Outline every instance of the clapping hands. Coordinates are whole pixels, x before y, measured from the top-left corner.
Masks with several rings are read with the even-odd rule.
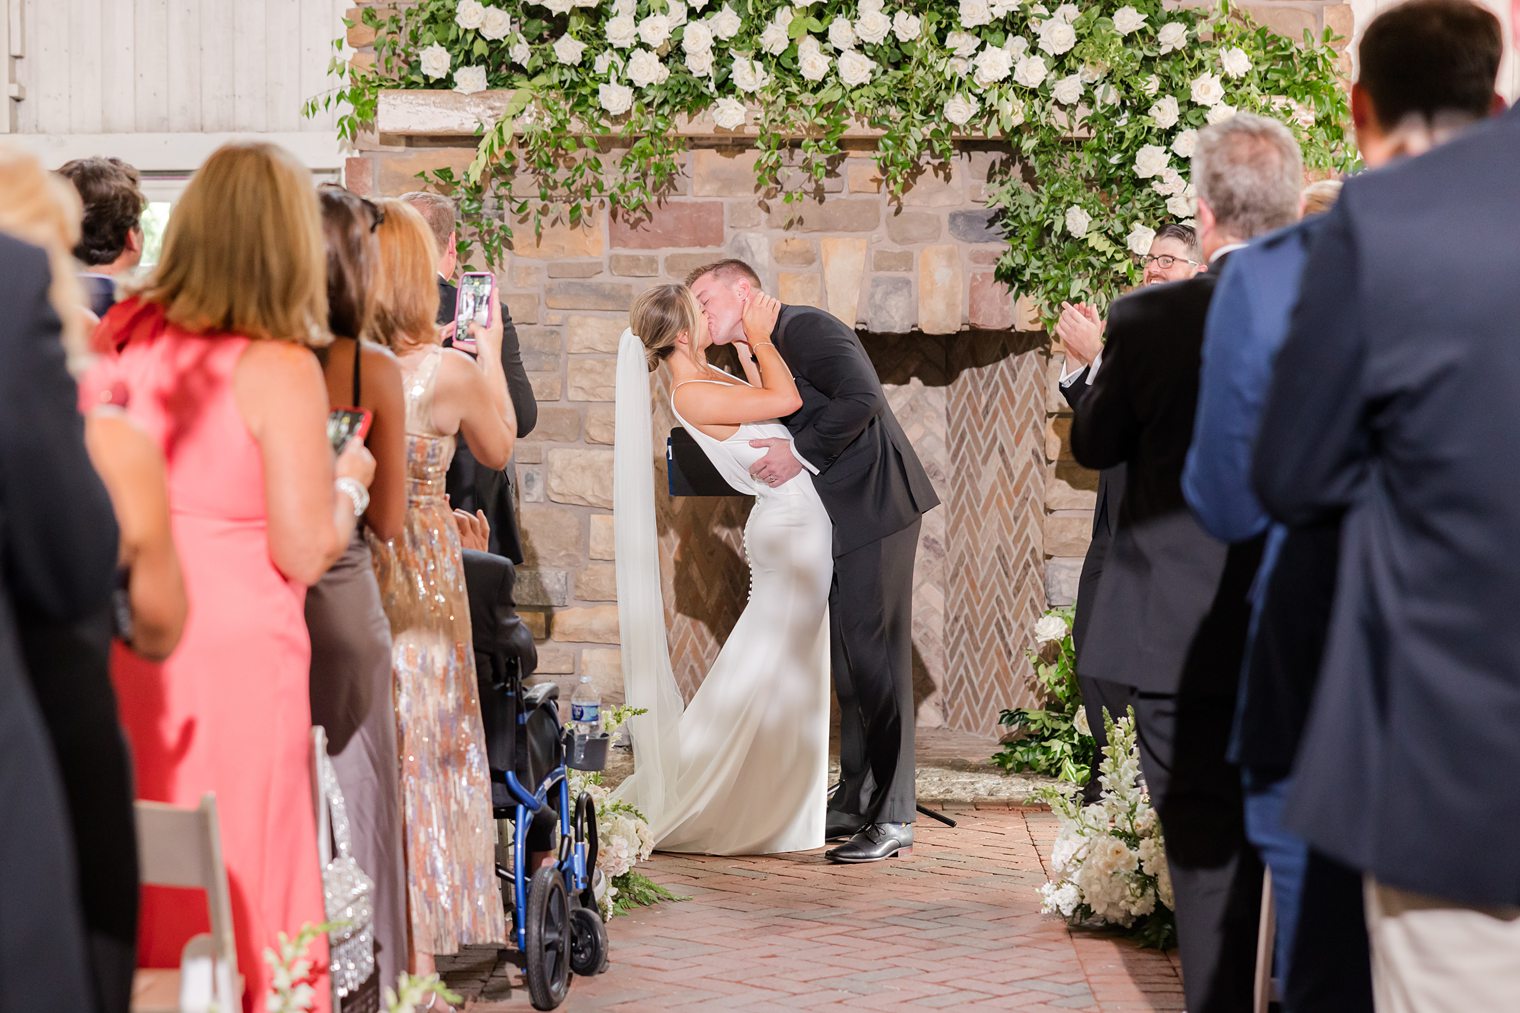
[[[1062,344],[1069,359],[1084,366],[1090,366],[1103,348],[1102,336],[1105,328],[1105,322],[1092,307],[1084,303],[1075,305],[1063,302],[1062,311],[1054,331]]]

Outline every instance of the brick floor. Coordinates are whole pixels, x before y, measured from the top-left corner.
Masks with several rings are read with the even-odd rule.
[[[1055,817],[1043,810],[992,807],[954,808],[955,830],[921,819],[913,857],[868,866],[838,867],[826,864],[820,852],[755,859],[657,855],[644,867],[651,877],[690,900],[637,911],[611,922],[612,966],[604,976],[574,979],[565,1010],[796,1010],[825,1008],[1062,1011],[1181,1010],[1181,982],[1173,959],[1105,933],[1068,930],[1060,920],[1040,915],[1037,893],[1055,831]],[[443,964],[450,983],[465,995],[472,1013],[507,1013],[531,1008],[515,955],[476,949]]]

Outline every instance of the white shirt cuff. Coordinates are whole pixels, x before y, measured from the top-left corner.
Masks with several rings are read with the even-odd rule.
[[[804,457],[800,453],[797,449],[794,442],[789,441],[789,447],[792,454],[801,465],[813,475],[817,475],[820,473],[818,469]]]
[[[1070,368],[1064,371],[1061,376],[1059,382],[1062,387],[1068,387],[1072,385],[1075,380],[1087,367],[1078,363],[1074,368]],[[1071,359],[1067,356],[1066,361],[1067,365],[1070,365]]]

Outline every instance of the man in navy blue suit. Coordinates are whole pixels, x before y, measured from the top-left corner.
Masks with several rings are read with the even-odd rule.
[[[1371,1010],[1372,998],[1359,875],[1311,849],[1303,839],[1282,828],[1282,807],[1292,782],[1293,761],[1316,683],[1334,587],[1340,520],[1332,517],[1294,530],[1272,524],[1260,572],[1253,591],[1253,622],[1231,756],[1243,769],[1248,837],[1272,872],[1277,916],[1277,966],[1287,1010]],[[1310,245],[1324,219],[1312,218],[1258,240],[1234,255],[1221,276],[1206,325],[1198,412],[1182,486],[1188,503],[1208,532],[1228,542],[1250,540],[1269,530],[1269,518],[1250,485],[1250,460],[1275,358],[1286,336]],[[1413,0],[1376,18],[1359,43],[1360,77],[1353,87],[1353,117],[1364,160],[1370,169],[1423,151],[1488,114],[1503,43],[1495,17],[1467,0]]]
[[[103,317],[115,302],[117,279],[138,267],[144,252],[144,233],[140,223],[147,203],[140,186],[140,176],[135,168],[118,158],[92,157],[72,160],[59,168],[58,174],[68,180],[79,193],[84,211],[81,238],[73,253],[85,268],[80,277],[86,290],[91,310],[98,317]]]
[[[1340,520],[1340,557],[1323,661],[1294,764],[1284,812],[1285,827],[1363,877],[1374,991],[1380,1011],[1512,1009],[1520,982],[1520,853],[1511,844],[1520,831],[1520,734],[1520,627],[1514,619],[1520,576],[1513,559],[1520,528],[1515,471],[1506,465],[1520,439],[1520,243],[1520,114],[1511,112],[1425,154],[1352,180],[1314,235],[1287,337],[1279,351],[1261,420],[1253,476],[1261,501],[1273,517],[1293,528]],[[1427,28],[1401,52],[1395,95],[1407,93],[1408,74],[1432,48]],[[1455,65],[1469,73],[1474,47],[1469,40]],[[1415,127],[1440,120],[1413,106]]]

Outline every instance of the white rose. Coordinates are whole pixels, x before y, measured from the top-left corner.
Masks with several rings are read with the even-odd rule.
[[[827,34],[830,44],[840,51],[848,50],[854,46],[856,40],[853,27],[847,18],[840,16],[831,21]]]
[[[714,41],[711,29],[704,21],[690,22],[684,30],[682,44],[684,51],[688,53],[705,52],[710,51]]]
[[[1179,120],[1179,106],[1175,97],[1169,95],[1161,98],[1149,108],[1148,114],[1160,129],[1167,130],[1174,126]]]
[[[981,44],[980,40],[977,36],[956,30],[947,33],[945,44],[956,56],[968,59],[974,55]]]
[[[666,18],[672,29],[687,23],[688,17],[687,5],[679,0],[670,0],[667,4]],[[593,1],[592,6],[596,5]]]
[[[512,23],[510,15],[505,10],[495,7],[487,7],[485,11],[484,19],[480,30],[481,36],[488,40],[498,41],[506,38],[512,32]]]
[[[1191,98],[1195,104],[1207,107],[1211,107],[1221,102],[1224,97],[1224,89],[1220,78],[1216,75],[1204,72],[1191,83]]]
[[[463,94],[472,94],[485,90],[487,86],[486,69],[481,65],[457,68],[454,74],[455,90]]]
[[[448,74],[451,66],[451,59],[447,50],[442,46],[435,43],[422,50],[420,54],[421,71],[426,77],[434,79],[441,78]]]
[[[858,39],[865,44],[874,45],[881,43],[892,30],[892,21],[881,10],[865,12],[855,21],[854,26],[855,33]]]
[[[1232,47],[1224,50],[1221,55],[1221,60],[1224,72],[1228,77],[1237,78],[1245,76],[1252,68],[1252,61],[1242,48]]]
[[[1041,23],[1038,29],[1039,48],[1051,55],[1058,56],[1070,51],[1076,43],[1076,32],[1071,24],[1057,18],[1052,18]]]
[[[613,0],[610,9],[613,16],[622,16],[635,17],[637,12],[637,0]]]
[[[947,68],[949,72],[949,76],[960,78],[966,77],[971,71],[972,66],[971,61],[961,57],[955,56],[948,61]]]
[[[721,129],[730,130],[736,129],[745,123],[747,112],[745,105],[732,97],[726,97],[718,100],[713,107],[713,118],[716,125]]]
[[[1197,138],[1197,130],[1190,128],[1180,132],[1174,140],[1171,146],[1173,151],[1180,157],[1187,159],[1191,158],[1196,150]]]
[[[1148,96],[1154,96],[1159,93],[1160,85],[1160,81],[1157,75],[1151,74],[1145,81],[1142,86],[1143,92]]]
[[[734,86],[745,93],[756,93],[769,82],[769,75],[758,61],[741,57],[734,60],[731,73]]]
[[[1088,736],[1092,735],[1091,725],[1085,707],[1079,707],[1073,719],[1073,727],[1079,734]]]
[[[858,14],[862,15],[873,12],[882,12],[884,5],[884,0],[862,0],[858,5]],[[808,0],[809,5],[812,0]]]
[[[959,22],[963,28],[970,29],[989,24],[993,18],[987,0],[959,0]]]
[[[786,29],[774,22],[766,26],[760,37],[759,43],[762,50],[769,55],[777,56],[784,52],[790,46],[790,40]]]
[[[976,99],[971,97],[957,94],[946,101],[944,108],[944,115],[947,121],[957,126],[961,126],[967,123],[978,111],[979,105]]]
[[[1155,231],[1141,223],[1136,222],[1133,226],[1126,240],[1128,249],[1136,256],[1144,256],[1148,253],[1155,238]]]
[[[1223,122],[1234,117],[1238,111],[1234,106],[1223,102],[1211,107],[1206,115],[1206,122],[1211,125]]]
[[[916,40],[919,36],[922,28],[921,19],[904,11],[899,10],[893,17],[893,31],[900,42],[908,42]]]
[[[652,49],[657,48],[669,39],[672,30],[669,21],[664,15],[656,14],[651,14],[638,24],[637,30],[639,38],[644,44]]]
[[[1122,36],[1126,36],[1144,27],[1147,18],[1131,6],[1126,5],[1114,13],[1113,20],[1116,31]]]
[[[1000,19],[1011,13],[1018,8],[1020,0],[991,0],[989,6],[991,14],[994,19]]]
[[[485,7],[477,0],[459,0],[456,11],[455,20],[460,27],[466,30],[474,30],[480,28],[485,18]]]
[[[874,74],[876,63],[856,50],[848,50],[839,55],[838,70],[841,81],[847,86],[853,88],[868,83]]]
[[[628,86],[615,82],[601,83],[598,91],[600,104],[604,110],[615,116],[624,114],[631,108],[633,100],[633,92]]]
[[[1019,60],[1015,67],[1014,74],[1014,80],[1018,83],[1027,87],[1036,88],[1040,86],[1047,77],[1048,71],[1043,59],[1037,56],[1027,56]]]
[[[1070,24],[1074,23],[1076,19],[1080,16],[1080,10],[1075,4],[1065,3],[1058,7],[1053,16],[1055,18]]]
[[[594,60],[593,67],[596,75],[601,76],[606,75],[609,68],[612,64],[613,58],[613,54],[609,51],[602,51]]]
[[[1036,624],[1035,635],[1038,642],[1056,642],[1064,638],[1067,631],[1066,624],[1057,616],[1045,616]],[[1090,214],[1079,206],[1073,205],[1065,211],[1065,226],[1073,237],[1082,238],[1087,234],[1092,221]]]
[[[689,0],[688,6],[691,11],[701,11],[707,4],[710,0]]]
[[[999,100],[998,108],[1001,116],[1006,117],[1008,128],[1016,127],[1024,123],[1026,114],[1024,105],[1022,101],[1006,97]]]
[[[1013,35],[1007,38],[1003,46],[1016,61],[1028,54],[1030,47],[1028,40],[1022,36]]]
[[[975,70],[974,80],[983,87],[1005,80],[1012,70],[1013,58],[1007,51],[999,47],[988,46],[978,53],[973,62]]]
[[[733,38],[741,29],[742,23],[738,15],[729,4],[725,3],[723,7],[708,19],[715,39],[726,40]]]
[[[715,64],[714,55],[711,49],[696,51],[689,51],[685,53],[684,59],[685,65],[690,73],[697,77],[710,77],[713,73]]]
[[[628,15],[618,15],[607,22],[605,29],[606,38],[613,47],[624,49],[631,48],[637,40],[637,27],[633,18]]]
[[[1096,101],[1101,105],[1106,106],[1118,104],[1119,99],[1119,94],[1117,89],[1111,82],[1104,82],[1096,89],[1095,93]]]
[[[652,84],[661,83],[668,77],[668,70],[655,53],[647,49],[639,48],[632,53],[627,64],[627,72],[630,82],[636,87],[645,88]]]
[[[557,60],[562,64],[572,66],[579,65],[586,48],[585,44],[566,34],[560,37],[554,44],[552,48]]]
[[[532,55],[532,51],[525,40],[520,39],[514,43],[509,51],[509,55],[513,62],[517,63],[521,66],[526,67]]]
[[[1080,101],[1084,92],[1084,86],[1079,75],[1073,74],[1058,80],[1054,86],[1052,92],[1053,97],[1056,101],[1066,105],[1073,105]]]
[[[1182,49],[1187,40],[1188,30],[1185,24],[1178,22],[1169,22],[1161,27],[1157,36],[1160,47],[1159,51],[1161,55]]]
[[[1152,182],[1152,189],[1162,196],[1181,195],[1186,189],[1187,183],[1178,170],[1169,166],[1159,177]]]
[[[821,45],[816,37],[809,35],[803,37],[798,46],[798,60],[799,72],[806,80],[815,82],[820,81],[828,74],[831,63],[831,59],[823,50]]]
[[[1161,175],[1170,164],[1170,159],[1165,148],[1157,145],[1145,145],[1138,151],[1135,162],[1135,171],[1137,176],[1143,180]]]
[[[1178,194],[1168,198],[1166,205],[1169,214],[1178,219],[1184,219],[1192,216],[1194,212],[1194,204],[1192,200],[1183,194]]]
[[[560,14],[568,13],[575,5],[574,0],[545,0],[544,5],[551,13]]]

